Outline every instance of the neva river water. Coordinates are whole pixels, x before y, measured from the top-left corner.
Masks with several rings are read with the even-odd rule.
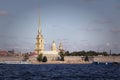
[[[42,64],[38,65],[26,64],[27,65],[23,64],[4,64],[0,65],[0,80],[120,80],[120,65],[101,65],[85,64]]]

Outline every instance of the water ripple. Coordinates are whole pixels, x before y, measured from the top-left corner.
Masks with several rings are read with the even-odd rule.
[[[13,64],[15,65],[11,64],[11,65],[6,64],[4,65],[0,65],[0,80],[119,80],[120,78],[120,66],[109,65],[105,66],[107,65],[96,65],[88,64],[90,65],[84,64],[85,65],[79,64],[52,64],[54,65],[50,64],[46,64],[34,65],[27,65]]]

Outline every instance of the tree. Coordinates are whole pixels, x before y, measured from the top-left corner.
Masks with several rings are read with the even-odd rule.
[[[64,61],[64,59],[65,53],[61,51],[59,54],[61,58],[61,59],[59,60]]]
[[[42,62],[47,62],[47,57],[45,55],[42,60]]]
[[[42,53],[38,55],[37,59],[39,62],[42,61],[42,55],[43,57]]]
[[[23,57],[23,61],[27,61],[29,58],[29,54],[27,53],[25,53]]]
[[[89,61],[88,55],[87,57],[86,55],[84,61]]]
[[[70,55],[69,51],[66,51],[65,54],[65,56],[70,56]]]

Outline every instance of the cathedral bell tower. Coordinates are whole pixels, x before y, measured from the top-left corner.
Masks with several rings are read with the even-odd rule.
[[[60,43],[59,48],[59,50],[63,50],[62,43]]]
[[[41,54],[44,50],[44,40],[41,29],[40,28],[40,13],[39,13],[38,26],[38,33],[36,37],[36,46],[35,51],[37,54]]]
[[[57,52],[57,50],[56,46],[55,41],[53,41],[51,49],[53,50],[51,51]]]

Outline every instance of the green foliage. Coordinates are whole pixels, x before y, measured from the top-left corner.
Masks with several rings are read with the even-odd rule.
[[[59,60],[64,61],[64,59],[65,53],[61,51],[59,54],[61,58],[61,59]]]
[[[108,56],[110,55],[106,53],[108,52],[102,52],[101,55]]]
[[[65,54],[65,56],[70,56],[70,55],[69,51],[66,51]]]
[[[61,56],[61,61],[64,61],[64,56]]]
[[[87,57],[86,55],[84,61],[89,61],[88,55]]]
[[[42,60],[42,62],[47,62],[47,57],[45,55]]]
[[[85,52],[87,51],[81,51],[68,53],[70,52],[68,50],[66,53],[65,51],[65,56],[98,56],[99,55],[108,56],[110,55],[106,52],[101,52],[89,51]]]
[[[42,55],[43,57],[42,53],[38,55],[37,59],[39,62],[42,61]]]
[[[27,53],[25,53],[23,57],[23,61],[27,61],[29,58],[29,54]]]

